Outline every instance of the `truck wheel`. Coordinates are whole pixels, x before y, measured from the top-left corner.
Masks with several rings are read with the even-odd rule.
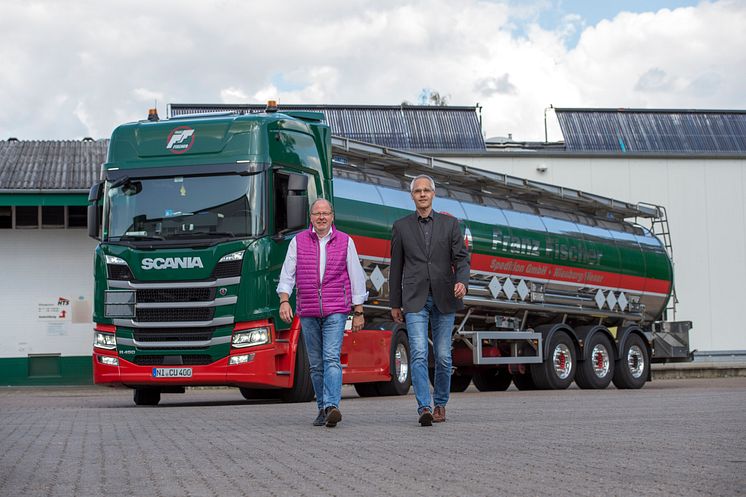
[[[472,376],[468,374],[459,374],[457,369],[456,373],[451,376],[450,392],[463,392],[467,389],[471,382]]]
[[[354,388],[360,397],[370,397],[379,396],[378,385],[380,383],[374,382],[370,382],[366,383],[358,383],[354,384]]]
[[[270,399],[278,399],[278,390],[274,389],[262,389],[246,388],[240,387],[239,389],[243,397],[247,400]]]
[[[512,376],[512,380],[517,389],[521,391],[525,391],[536,390],[536,386],[534,382],[533,378],[530,372],[526,372],[525,374],[516,374]]]
[[[392,341],[390,357],[391,373],[391,380],[388,382],[379,382],[377,385],[377,393],[384,396],[391,396],[406,395],[409,391],[411,384],[410,351],[409,350],[408,338],[404,330],[400,329],[395,332]]]
[[[289,389],[280,390],[279,397],[281,401],[290,403],[305,402],[311,401],[314,397],[314,392],[310,374],[309,364],[304,341],[302,336],[298,336],[298,345],[296,355],[295,375],[293,386]]]
[[[134,390],[134,403],[139,406],[155,406],[159,404],[161,393],[159,389],[147,388],[138,388]]]
[[[645,383],[649,375],[649,368],[650,366],[647,349],[641,337],[635,334],[630,334],[626,340],[624,345],[620,350],[620,355],[616,362],[612,381],[617,388],[622,389],[640,389]]]
[[[584,361],[579,361],[575,379],[576,384],[583,389],[603,389],[607,387],[612,380],[614,373],[615,359],[611,343],[608,337],[601,333],[595,333],[585,345],[590,351],[589,355]]]
[[[493,369],[479,370],[474,373],[472,379],[475,386],[479,391],[503,391],[507,390],[511,383],[513,378],[511,374],[505,368],[491,368]]]
[[[543,363],[531,365],[531,374],[538,389],[566,389],[573,381],[576,370],[576,353],[574,344],[568,334],[563,331],[557,331],[552,337],[549,343],[548,350],[548,358]]]

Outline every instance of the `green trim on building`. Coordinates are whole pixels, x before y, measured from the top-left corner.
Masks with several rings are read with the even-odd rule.
[[[92,356],[62,356],[51,354],[53,355],[34,355],[27,357],[0,358],[0,386],[47,386],[70,385],[93,385]]]
[[[0,193],[0,205],[5,206],[35,206],[39,205],[46,206],[88,206],[87,194],[69,194],[65,193],[57,194],[28,194]]]

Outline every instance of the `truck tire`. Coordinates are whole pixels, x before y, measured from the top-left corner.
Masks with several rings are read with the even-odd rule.
[[[536,386],[534,382],[533,378],[530,372],[526,372],[525,374],[516,374],[512,376],[512,380],[517,389],[521,391],[525,391],[536,390]]]
[[[390,382],[381,382],[377,383],[377,391],[379,395],[388,396],[395,396],[406,395],[409,391],[411,384],[410,352],[409,349],[408,337],[403,329],[399,329],[393,334],[390,355],[390,363],[392,371]]]
[[[295,375],[292,388],[280,390],[279,397],[281,401],[289,403],[308,402],[314,398],[314,392],[310,374],[309,364],[305,344],[303,338],[299,334],[298,339],[298,345],[296,353]]]
[[[550,340],[547,348],[548,356],[544,363],[532,364],[531,369],[531,374],[535,384],[538,389],[550,389],[555,390],[568,388],[573,381],[577,369],[576,352],[575,346],[569,335],[563,331],[557,331]]]
[[[636,334],[630,334],[627,338],[624,344],[620,349],[619,357],[616,362],[612,381],[617,388],[622,389],[640,389],[645,383],[649,375],[650,364],[647,349],[641,337]]]
[[[373,397],[381,395],[378,390],[378,382],[368,382],[366,383],[358,383],[354,384],[354,388],[360,397]]]
[[[467,389],[471,382],[472,378],[471,374],[459,374],[457,370],[451,377],[450,392],[463,392]]]
[[[608,337],[602,333],[595,333],[590,340],[586,342],[586,348],[590,351],[586,359],[579,362],[575,377],[576,384],[582,389],[605,389],[610,383],[614,375],[615,365],[615,359],[613,349],[610,341]]]
[[[474,372],[472,380],[476,388],[480,391],[486,392],[493,391],[504,391],[508,389],[513,379],[512,375],[505,368],[491,368],[489,369],[481,369]]]
[[[161,393],[159,389],[149,388],[136,388],[134,391],[134,403],[139,406],[154,406],[158,405],[160,401]]]
[[[278,399],[278,389],[260,389],[248,388],[240,387],[239,389],[244,399],[249,400],[272,399]]]

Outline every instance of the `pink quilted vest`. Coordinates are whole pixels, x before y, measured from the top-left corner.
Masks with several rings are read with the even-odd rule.
[[[320,245],[318,237],[311,228],[296,235],[297,253],[296,276],[296,286],[297,290],[296,309],[297,314],[302,317],[324,317],[336,313],[349,313],[351,308],[351,286],[346,261],[349,239],[348,235],[332,227],[332,232],[326,246],[326,263],[323,281],[320,285],[319,264],[319,255]]]

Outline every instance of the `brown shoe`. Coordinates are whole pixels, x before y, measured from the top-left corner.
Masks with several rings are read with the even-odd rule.
[[[433,415],[431,412],[429,408],[424,408],[420,414],[419,418],[419,422],[421,426],[432,426],[433,419]]]
[[[434,412],[433,415],[433,422],[439,423],[440,422],[445,422],[446,420],[446,410],[444,406],[435,406]]]

